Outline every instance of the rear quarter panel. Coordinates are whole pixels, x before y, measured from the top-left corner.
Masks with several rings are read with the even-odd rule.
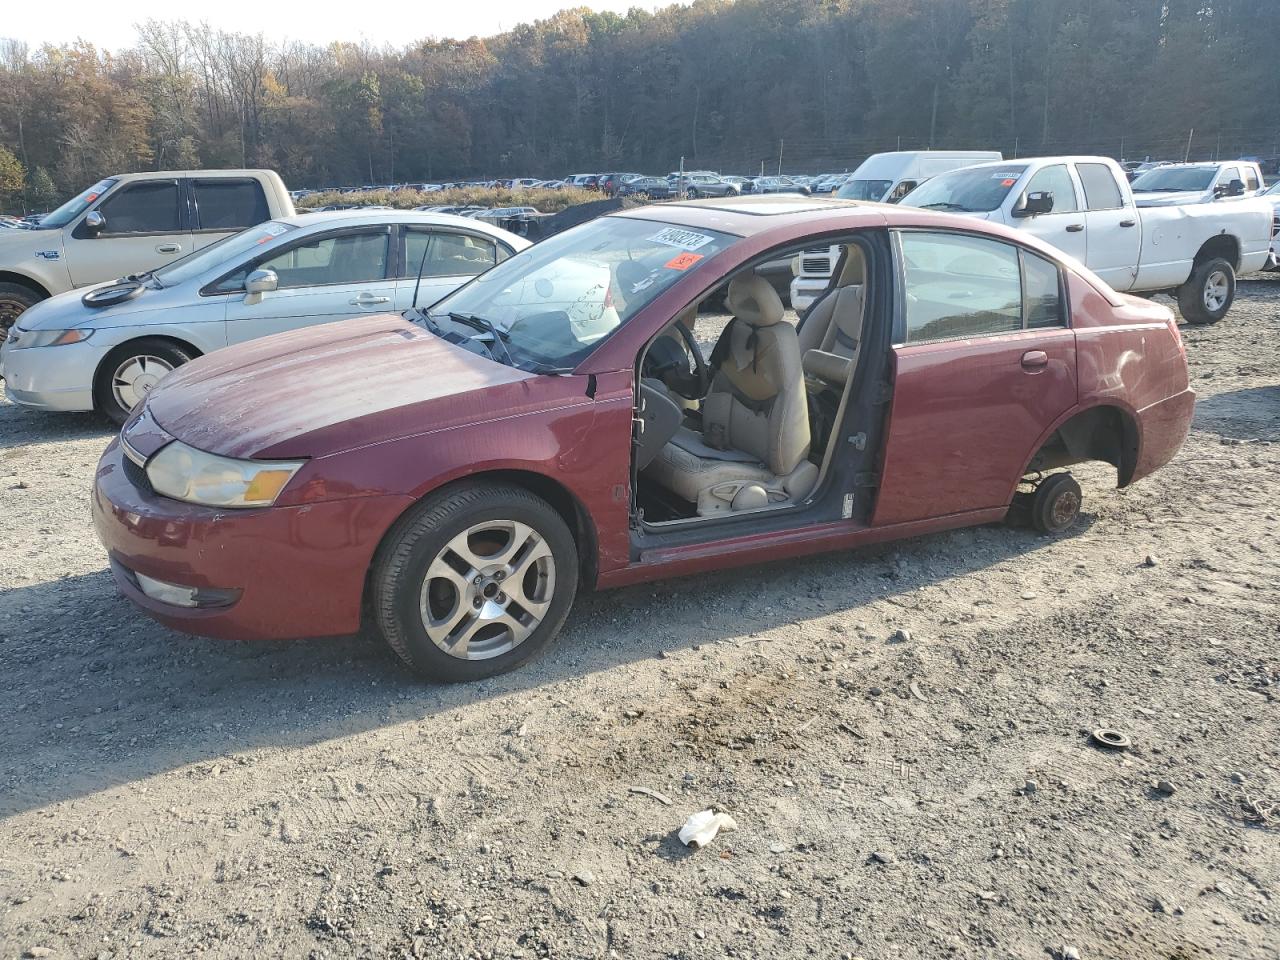
[[[1197,253],[1205,243],[1216,236],[1225,235],[1233,238],[1239,243],[1240,255],[1239,272],[1251,272],[1264,266],[1270,244],[1271,216],[1269,204],[1251,199],[1228,203],[1216,202],[1138,208],[1142,230],[1142,249],[1138,275],[1133,290],[1168,290],[1183,283],[1189,275]]]

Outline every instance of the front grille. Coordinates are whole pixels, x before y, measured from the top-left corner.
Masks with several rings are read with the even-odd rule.
[[[1273,239],[1280,239],[1280,215],[1276,215],[1273,220]]]
[[[826,275],[830,274],[831,270],[831,261],[829,256],[821,257],[803,257],[801,263],[802,271],[809,274]]]
[[[126,455],[123,459],[123,467],[125,475],[134,486],[143,493],[150,495],[155,493],[144,468]]]

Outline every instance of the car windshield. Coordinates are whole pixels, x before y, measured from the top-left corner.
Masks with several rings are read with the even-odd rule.
[[[952,212],[989,212],[1000,207],[1007,195],[1025,172],[1026,165],[1005,165],[995,167],[978,167],[951,171],[930,179],[907,194],[901,201],[902,205]]]
[[[74,219],[99,197],[112,187],[116,183],[115,179],[108,178],[100,181],[85,191],[60,206],[42,218],[36,228],[41,229],[61,228]]]
[[[271,241],[296,227],[280,222],[268,221],[222,239],[154,271],[152,276],[162,287],[170,287],[201,276],[246,253]]]
[[[1213,182],[1217,171],[1216,167],[1200,168],[1174,168],[1166,167],[1153,169],[1139,175],[1132,181],[1131,188],[1135,193],[1174,191],[1200,191],[1207,190]]]
[[[1264,195],[1273,196],[1280,196],[1280,180],[1270,186],[1264,191]]]
[[[490,354],[520,368],[546,372],[569,372],[605,339],[697,263],[727,248],[739,238],[715,231],[623,217],[602,217],[543,241],[496,266],[429,309],[426,321],[439,332],[447,327],[493,341],[483,329],[496,328],[503,344]]]
[[[838,198],[878,202],[883,199],[894,183],[890,180],[863,180],[859,179],[846,181],[840,188],[837,193]]]

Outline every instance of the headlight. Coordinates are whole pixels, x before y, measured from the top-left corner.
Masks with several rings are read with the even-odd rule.
[[[12,349],[18,349],[64,345],[82,342],[88,340],[94,332],[94,328],[77,328],[58,330],[51,330],[39,329],[20,331],[15,330],[16,334],[13,338]]]
[[[305,461],[265,461],[239,460],[217,456],[199,450],[175,440],[163,448],[148,461],[145,470],[155,492],[177,500],[209,506],[239,508],[270,506]]]

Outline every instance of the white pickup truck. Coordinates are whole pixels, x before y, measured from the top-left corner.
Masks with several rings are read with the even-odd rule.
[[[54,294],[131,275],[148,272],[255,224],[296,213],[291,198],[278,174],[265,170],[196,170],[135,173],[105,178],[45,216],[35,228],[0,232],[0,342],[4,339],[21,311]]]
[[[1141,173],[1131,181],[1130,186],[1139,207],[1159,206],[1214,201],[1256,196],[1262,188],[1263,180],[1259,165],[1253,161],[1231,161],[1164,164]]]
[[[1168,292],[1175,294],[1182,314],[1189,323],[1215,323],[1227,313],[1235,296],[1236,274],[1263,270],[1270,257],[1272,210],[1266,200],[1254,199],[1138,208],[1122,168],[1108,157],[1068,156],[980,163],[940,175],[920,185],[900,202],[906,205],[988,219],[1026,230],[1087,265],[1117,291],[1146,294]],[[800,258],[800,277],[827,254],[822,250],[807,252]]]

